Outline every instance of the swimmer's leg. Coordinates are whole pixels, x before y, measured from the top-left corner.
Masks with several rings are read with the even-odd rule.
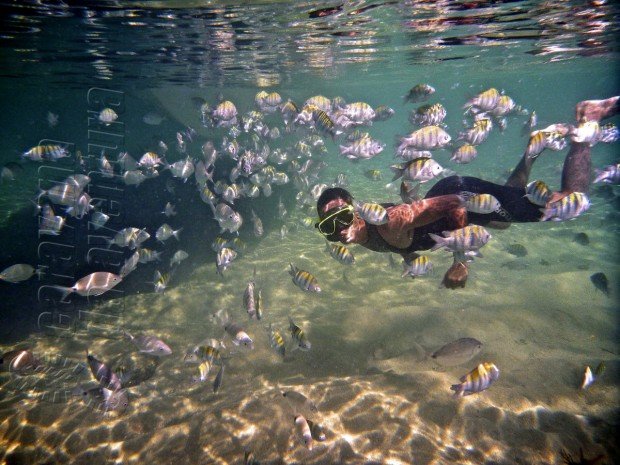
[[[507,186],[525,188],[528,182],[529,177],[535,158],[529,157],[524,153],[521,159],[510,175],[508,179],[505,184]]]

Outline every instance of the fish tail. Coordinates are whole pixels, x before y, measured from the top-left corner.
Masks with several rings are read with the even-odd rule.
[[[463,391],[464,393],[463,385],[461,384],[454,384],[456,385],[452,385],[450,389],[454,391],[453,397],[456,398],[463,397]]]
[[[437,250],[446,245],[446,238],[440,236],[429,232],[429,236],[437,243],[429,250],[433,251]]]
[[[289,274],[294,277],[298,270],[297,269],[292,263],[289,263]]]
[[[183,229],[183,227],[182,227],[177,230],[172,232],[172,234],[177,240],[178,241],[180,240],[179,236],[181,232]]]
[[[391,181],[392,182],[402,177],[405,170],[405,169],[397,165],[395,165],[390,167],[390,169],[393,171],[394,175]]]
[[[549,220],[552,216],[552,211],[549,209],[543,208],[539,208],[540,212],[543,213],[542,217],[540,219],[541,222]]]
[[[64,302],[64,299],[73,292],[73,288],[72,287],[58,286],[52,286],[52,288],[59,290],[62,292],[62,296],[60,300],[60,302]]]

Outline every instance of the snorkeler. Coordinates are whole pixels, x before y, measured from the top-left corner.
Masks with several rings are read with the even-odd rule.
[[[436,243],[428,233],[439,234],[443,231],[452,231],[473,224],[505,230],[512,222],[539,222],[542,216],[541,209],[525,197],[525,191],[534,158],[525,153],[504,186],[472,177],[450,176],[439,181],[429,190],[424,199],[407,204],[381,204],[388,211],[388,220],[386,224],[374,225],[363,220],[353,209],[353,197],[343,188],[329,188],[322,193],[317,202],[319,222],[314,225],[328,241],[358,244],[376,252],[393,252],[401,255],[406,262],[410,262],[418,256],[417,251],[430,249]],[[572,137],[571,146],[564,162],[560,192],[553,193],[547,204],[553,203],[574,192],[587,193],[590,181],[591,165],[590,159],[591,145],[587,142],[578,142]],[[576,106],[576,118],[577,122],[598,121],[620,113],[620,96],[603,100],[580,101]],[[489,214],[469,213],[463,205],[463,199],[459,194],[464,192],[475,194],[491,194],[498,200],[502,208]],[[450,289],[464,287],[468,274],[467,259],[462,253],[454,253],[454,262],[443,277],[443,284]]]

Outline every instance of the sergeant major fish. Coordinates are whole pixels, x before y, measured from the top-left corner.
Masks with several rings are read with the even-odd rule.
[[[305,291],[314,292],[321,292],[321,289],[318,285],[318,281],[312,274],[307,271],[299,269],[291,263],[289,263],[289,273],[292,277],[292,282],[296,285],[301,289]]]
[[[464,252],[477,250],[486,244],[492,237],[484,227],[476,225],[472,225],[452,231],[443,231],[444,238],[435,234],[429,233],[429,235],[436,243],[431,249],[431,251],[444,247],[453,252]]]
[[[433,265],[428,256],[423,255],[416,258],[410,263],[403,261],[403,267],[404,269],[401,277],[411,276],[413,278],[424,275],[432,271]]]
[[[355,259],[353,254],[343,245],[326,242],[326,251],[328,251],[331,257],[340,263],[347,265],[351,265],[355,263]]]
[[[466,396],[486,390],[499,378],[499,369],[492,363],[486,362],[480,364],[473,370],[460,378],[460,384],[453,384],[450,389],[454,391],[454,397],[461,397]]]
[[[545,221],[549,220],[558,221],[573,219],[580,215],[589,209],[590,205],[590,201],[586,194],[578,192],[572,192],[572,193],[540,210],[543,214],[540,221]]]
[[[354,204],[355,211],[367,222],[371,224],[376,225],[386,224],[388,221],[388,214],[386,209],[382,206],[378,204],[374,203],[364,203],[355,201]]]
[[[294,322],[290,316],[289,318],[289,331],[290,329],[292,339],[297,343],[296,348],[306,351],[311,349],[311,344],[306,335],[304,331],[298,326]]]

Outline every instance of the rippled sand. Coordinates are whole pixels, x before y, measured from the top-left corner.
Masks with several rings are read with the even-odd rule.
[[[617,252],[609,247],[611,232],[601,227],[600,217],[593,215],[565,224],[514,225],[506,231],[498,231],[473,265],[467,288],[453,292],[438,287],[451,258],[445,251],[432,253],[436,274],[412,280],[400,278],[401,269],[391,267],[386,256],[353,247],[358,262],[350,268],[336,263],[325,251],[319,235],[290,218],[291,231],[283,241],[276,230],[269,231],[258,247],[252,247],[219,279],[212,263],[206,264],[161,295],[151,293],[129,296],[95,305],[87,325],[72,333],[38,333],[26,342],[54,368],[45,374],[17,377],[2,373],[0,449],[6,463],[160,463],[242,463],[244,450],[252,450],[261,463],[434,464],[549,464],[560,463],[561,449],[577,455],[580,447],[589,459],[603,453],[612,464],[620,455],[613,439],[617,430],[618,375],[615,288],[610,299],[595,289],[588,277],[597,270],[607,272],[611,282],[618,282]],[[67,394],[78,383],[90,380],[88,370],[67,370],[85,362],[85,348],[113,365],[129,353],[140,367],[154,362],[120,337],[117,326],[158,335],[171,346],[175,354],[162,360],[152,377],[129,389],[131,403],[126,413],[104,413]],[[219,394],[211,393],[216,367],[205,384],[191,384],[196,367],[182,364],[184,351],[205,338],[224,336],[210,316],[221,307],[227,309],[233,319],[246,327],[257,348],[245,352],[227,343],[226,374]],[[500,378],[488,391],[456,401],[448,387],[482,361],[492,361],[500,368]],[[427,354],[458,337],[474,337],[485,343],[481,354],[461,367],[441,368]],[[305,330],[312,344],[311,352],[289,351],[283,362],[270,347],[266,328],[269,322],[286,334],[288,315]],[[328,439],[308,452],[294,433],[293,414],[301,412],[324,426]],[[254,270],[265,299],[265,319],[249,323],[242,307],[242,292]],[[307,295],[293,285],[287,273],[288,261],[315,274],[324,292]],[[318,413],[294,410],[280,395],[283,390],[296,390],[316,402]],[[578,389],[585,364],[593,366],[604,360],[608,370],[586,392]],[[519,258],[505,251],[508,244],[524,244],[529,254]],[[586,247],[571,240],[575,232],[588,232],[591,243]],[[102,314],[119,316],[112,324]]]

